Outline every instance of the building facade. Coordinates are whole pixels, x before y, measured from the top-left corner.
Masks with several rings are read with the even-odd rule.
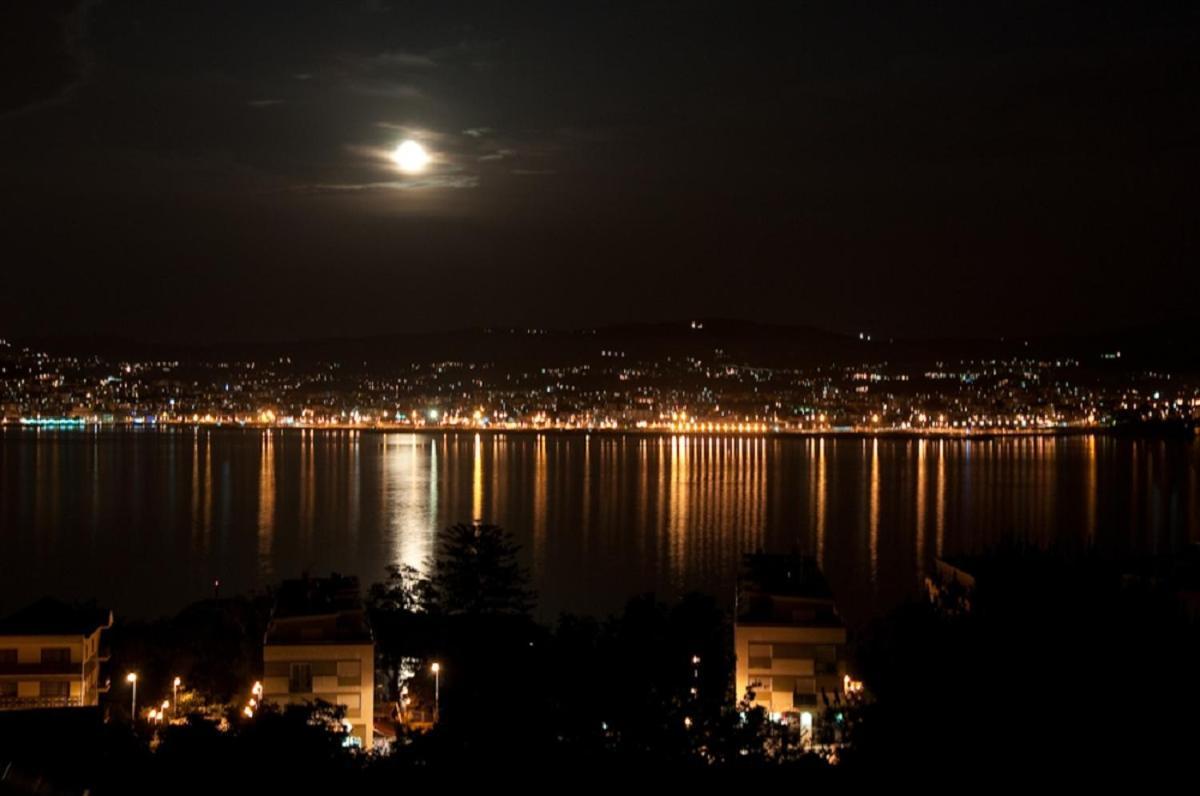
[[[264,639],[263,662],[263,699],[281,705],[323,702],[344,708],[350,734],[367,750],[373,746],[374,706],[374,640],[367,621],[356,578],[336,576],[285,581],[281,586],[275,608]]]
[[[735,682],[736,698],[763,708],[773,719],[794,724],[811,731],[825,709],[840,700],[845,670],[846,629],[838,616],[831,591],[815,562],[802,557],[757,554],[746,556],[739,580],[734,636],[736,660]]]
[[[101,633],[112,626],[112,612],[74,606],[46,598],[0,621],[0,710],[14,710],[97,706],[101,692],[108,687],[101,677],[101,664],[107,660],[107,654],[101,650]]]

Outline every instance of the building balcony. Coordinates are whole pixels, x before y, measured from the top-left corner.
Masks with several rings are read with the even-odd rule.
[[[82,664],[78,662],[41,662],[19,663],[6,662],[0,664],[0,676],[14,676],[63,675],[80,676],[82,669]]]
[[[0,711],[78,707],[82,704],[80,698],[67,696],[57,697],[52,696],[42,697],[0,697]]]

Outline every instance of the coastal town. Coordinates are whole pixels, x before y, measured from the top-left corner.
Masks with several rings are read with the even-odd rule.
[[[250,358],[133,359],[46,352],[0,340],[0,421],[9,425],[46,426],[127,425],[201,425],[322,428],[565,430],[767,434],[849,432],[968,435],[1058,432],[1139,425],[1191,427],[1200,415],[1200,383],[1145,367],[1125,367],[1120,349],[1083,356],[1018,355],[897,362],[886,359],[887,349],[870,348],[862,360],[810,366],[763,364],[751,353],[736,355],[716,347],[705,355],[646,353],[574,345],[569,352],[490,360],[431,359],[354,361],[290,357]]]

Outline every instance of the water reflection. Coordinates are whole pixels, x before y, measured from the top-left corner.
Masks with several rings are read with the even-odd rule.
[[[470,519],[476,522],[480,522],[484,519],[483,504],[483,476],[482,443],[480,434],[476,433],[474,437],[473,448],[472,502],[472,511]]]
[[[968,552],[1012,538],[1043,544],[1090,544],[1118,550],[1163,551],[1200,538],[1199,459],[1194,443],[1090,437],[1003,439],[981,441],[514,434],[386,434],[188,430],[161,432],[0,432],[0,609],[50,591],[69,597],[96,597],[132,615],[157,612],[206,595],[216,575],[234,591],[244,591],[299,572],[336,569],[374,580],[388,563],[423,567],[433,555],[437,528],[475,518],[504,525],[516,532],[548,617],[562,610],[603,613],[640,591],[706,590],[728,601],[740,553],[757,548],[812,551],[825,568],[851,621],[860,620],[910,594],[935,555]]]
[[[918,577],[923,577],[925,573],[924,565],[926,552],[925,543],[926,503],[926,483],[927,473],[926,450],[927,441],[922,439],[917,441],[917,470],[916,493],[915,546],[915,558],[918,569]]]
[[[262,433],[262,448],[260,458],[260,473],[258,487],[258,501],[259,507],[257,528],[258,532],[258,551],[261,570],[264,576],[269,577],[273,574],[270,555],[274,531],[275,507],[274,432],[267,430]]]
[[[870,493],[868,509],[869,521],[869,538],[871,577],[872,586],[876,586],[878,579],[879,533],[879,493],[880,487],[878,439],[873,439],[870,454]]]

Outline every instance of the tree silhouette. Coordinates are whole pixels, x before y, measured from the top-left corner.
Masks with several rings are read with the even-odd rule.
[[[501,526],[478,523],[459,523],[446,528],[441,535],[426,599],[430,610],[453,616],[529,616],[534,602],[534,593],[528,588],[529,575],[517,562],[518,546]]]

